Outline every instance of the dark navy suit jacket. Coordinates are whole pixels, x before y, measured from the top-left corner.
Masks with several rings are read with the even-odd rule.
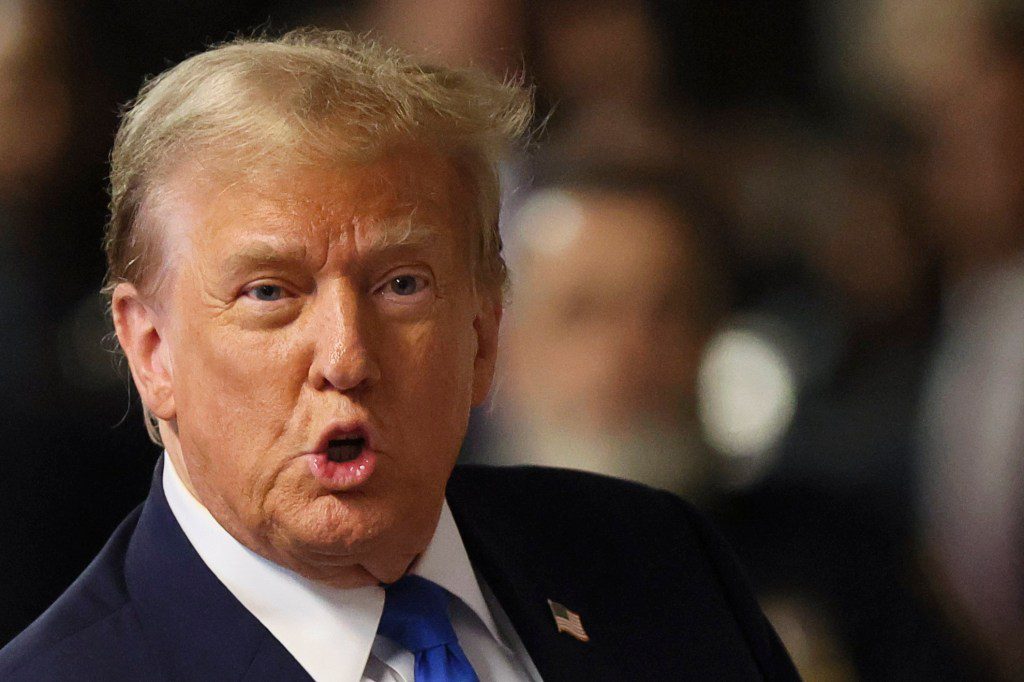
[[[714,531],[690,508],[674,496],[606,478],[565,471],[528,468],[457,467],[448,486],[448,500],[472,562],[496,594],[544,680],[797,680],[789,658],[759,609],[730,552]],[[164,496],[159,466],[147,501],[121,524],[99,555],[76,582],[39,619],[0,652],[0,681],[88,680],[240,680],[309,681],[309,677],[284,647],[235,599],[202,562],[173,517]],[[547,600],[551,599],[578,613],[591,641],[585,643],[557,630]]]

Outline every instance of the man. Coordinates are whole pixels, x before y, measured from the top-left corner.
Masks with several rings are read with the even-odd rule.
[[[792,678],[792,667],[720,542],[677,498],[609,481],[561,472],[468,469],[452,472],[471,406],[484,400],[492,377],[505,274],[497,234],[497,156],[525,126],[531,112],[526,94],[475,74],[426,67],[344,33],[301,32],[273,41],[240,41],[194,56],[149,83],[125,115],[112,156],[112,215],[106,242],[113,321],[155,435],[167,450],[146,503],[126,520],[88,570],[39,620],[0,653],[0,679],[129,679],[420,680],[725,679]]]
[[[708,245],[721,223],[682,173],[645,165],[579,160],[564,170],[554,163],[548,180],[540,166],[538,187],[523,201],[506,240],[508,255],[516,276],[515,307],[503,320],[501,390],[492,400],[495,414],[488,414],[486,446],[467,453],[478,461],[551,465],[613,475],[685,495],[690,502],[715,488],[720,472],[716,458],[702,445],[697,420],[697,377],[700,357],[725,306],[726,288],[718,251]]]
[[[919,544],[932,590],[945,617],[995,679],[1024,679],[1024,454],[1020,445],[1024,432],[1024,354],[1019,343],[1024,330],[1024,125],[1024,6],[1019,3],[984,3],[972,22],[963,21],[969,39],[951,49],[964,65],[959,79],[949,83],[923,120],[933,136],[924,172],[927,226],[943,261],[940,322],[921,402],[918,520]]]

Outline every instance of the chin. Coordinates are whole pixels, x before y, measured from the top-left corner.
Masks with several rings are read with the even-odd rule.
[[[401,564],[403,568],[429,544],[437,517],[405,495],[368,487],[355,491],[333,494],[327,491],[293,490],[279,498],[268,516],[264,537],[277,561],[308,577],[337,585],[367,584],[365,566],[372,565],[371,571],[379,578],[393,565]]]
[[[293,544],[307,547],[314,552],[347,556],[360,553],[366,546],[381,537],[388,527],[387,519],[390,515],[373,500],[349,494],[344,497],[324,493],[288,515],[275,525]]]
[[[366,500],[339,499],[332,495],[325,495],[308,505],[302,513],[281,519],[274,525],[277,537],[268,538],[273,546],[273,559],[308,578],[345,588],[379,584],[388,581],[391,572],[398,571],[390,580],[398,578],[411,560],[425,548],[426,542],[419,542],[418,529],[410,527],[406,516],[386,507],[382,509]]]

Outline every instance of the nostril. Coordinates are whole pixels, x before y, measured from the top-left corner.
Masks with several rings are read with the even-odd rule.
[[[375,361],[364,348],[336,348],[313,364],[311,378],[319,388],[346,391],[358,390],[379,381],[380,371]]]

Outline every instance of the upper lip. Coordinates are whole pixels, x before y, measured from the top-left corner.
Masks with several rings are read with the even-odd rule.
[[[310,453],[321,453],[326,452],[332,440],[364,438],[366,449],[374,449],[376,438],[367,422],[362,420],[335,421],[325,427]]]

